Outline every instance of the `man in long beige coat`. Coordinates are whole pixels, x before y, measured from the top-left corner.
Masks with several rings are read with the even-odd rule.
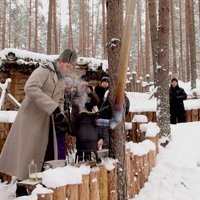
[[[49,138],[49,134],[53,134],[54,144],[54,159],[57,159],[57,146],[55,131],[50,130],[50,123],[54,128],[53,115],[55,110],[59,112],[63,110],[65,83],[63,77],[71,72],[76,61],[77,57],[76,53],[69,49],[65,49],[55,62],[51,62],[46,65],[40,66],[32,73],[25,85],[25,98],[22,103],[17,116],[8,135],[0,156],[0,172],[2,172],[12,176],[16,176],[20,180],[28,179],[28,165],[33,158],[37,164],[39,172],[42,168],[42,163],[45,158]]]

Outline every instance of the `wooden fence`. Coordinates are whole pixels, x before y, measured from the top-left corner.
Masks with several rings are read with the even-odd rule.
[[[52,189],[54,191],[47,194],[38,194],[38,200],[64,200],[68,197],[68,200],[117,200],[117,184],[118,180],[116,166],[111,170],[109,170],[103,165],[100,164],[95,166],[98,170],[90,170],[90,174],[82,176],[82,184],[78,184],[68,185],[63,186]],[[157,137],[145,138],[146,135],[138,134],[134,137],[136,142],[141,142],[147,139],[151,140],[156,146],[155,150],[150,150],[147,154],[143,155],[134,155],[128,148],[126,151],[127,175],[127,189],[128,197],[132,198],[139,193],[140,189],[144,186],[144,184],[148,179],[148,177],[152,169],[155,165],[155,161],[157,152],[158,142]],[[4,132],[4,136],[3,143],[5,140],[8,132],[11,126],[11,124],[0,123],[0,129]],[[133,129],[128,131],[133,135],[135,134],[131,132],[138,133],[139,123],[133,123]],[[10,178],[4,174],[0,174],[0,178],[3,180],[7,180]],[[30,189],[30,185],[26,187]]]
[[[131,121],[135,115],[146,115],[148,119],[149,122],[156,122],[156,112],[154,111],[150,112],[129,112],[126,118],[127,123],[128,122],[132,122]],[[185,112],[186,118],[186,122],[189,122],[200,121],[200,109],[195,109],[191,110],[186,110]]]

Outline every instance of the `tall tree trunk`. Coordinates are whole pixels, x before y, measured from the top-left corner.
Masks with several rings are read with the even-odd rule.
[[[171,26],[172,42],[172,47],[173,63],[173,75],[174,77],[178,77],[178,71],[176,59],[176,52],[175,37],[174,22],[174,0],[170,0],[170,4],[171,18]]]
[[[120,57],[120,52],[122,35],[123,19],[121,4],[121,0],[118,1],[114,0],[107,0],[107,38],[108,50],[109,80],[109,100],[112,106],[113,104],[114,106],[114,100],[116,91],[117,79],[119,75],[117,72],[118,72],[119,61]],[[117,199],[126,200],[126,183],[124,179],[124,175],[122,173],[120,177],[120,175],[119,166],[122,165],[125,159],[121,161],[122,156],[124,159],[125,149],[123,142],[124,141],[123,126],[121,125],[116,128],[110,132],[110,153],[111,157],[117,158],[120,159],[118,163],[118,180],[120,180],[117,187],[118,193],[117,191],[118,197]],[[113,37],[114,38],[118,39],[115,41],[113,41]]]
[[[152,54],[153,69],[155,86],[157,84],[156,81],[157,80],[156,73],[156,69],[158,61],[158,59],[157,54],[158,56],[157,49],[157,45],[158,47],[157,42],[158,38],[157,25],[157,19],[156,4],[156,0],[148,0],[149,7],[149,11],[150,27],[151,44]]]
[[[140,64],[140,72],[141,72],[140,76],[144,78],[144,74],[147,72],[145,72],[144,63],[143,51],[142,38],[141,22],[141,9],[140,0],[137,0],[137,6],[138,22],[138,29],[139,39],[138,37],[139,41],[139,48]]]
[[[9,5],[9,49],[11,46],[11,21],[12,19],[11,18],[12,6],[11,2],[12,4],[11,0],[10,0]]]
[[[146,0],[146,5],[145,3],[146,9],[146,14],[145,19],[146,17],[145,30],[145,38],[146,42],[144,43],[146,43],[145,48],[146,55],[145,59],[146,63],[145,61],[146,69],[146,73],[144,74],[149,74],[150,76],[150,31],[149,27],[150,29],[149,15],[148,0]]]
[[[56,3],[58,1],[54,0],[53,3],[53,10],[54,12],[53,13],[54,29],[53,28],[54,32],[54,54],[58,54],[58,44],[57,29],[57,15],[56,6],[57,8]]]
[[[87,18],[86,16],[87,20],[87,37],[86,50],[87,48],[86,56],[89,57],[90,55],[90,42],[91,44],[90,37],[90,11],[89,13],[90,9],[90,0],[87,0]]]
[[[183,81],[185,81],[185,64],[183,62],[183,40],[182,25],[182,0],[179,0],[179,19],[180,17],[179,25],[180,29],[179,27],[180,31],[180,50],[179,65],[179,69],[180,79]]]
[[[69,14],[69,19],[68,17],[69,21],[69,29],[68,44],[68,48],[74,49],[73,48],[73,38],[72,23],[72,10],[71,12],[72,8],[72,1],[70,0],[68,0]]]
[[[96,52],[97,48],[98,38],[99,24],[99,12],[100,4],[101,0],[99,0],[98,3],[97,13],[96,20],[96,26],[95,30],[94,41],[93,40],[94,44],[93,46],[94,48],[93,53],[93,57],[97,56],[96,55]]]
[[[52,54],[52,12],[53,4],[53,0],[49,0],[49,6],[48,19],[48,23],[47,38],[47,54]]]
[[[92,0],[92,25],[91,36],[92,50],[92,57],[94,54],[94,0]]]
[[[186,81],[190,81],[191,74],[189,73],[191,72],[190,69],[190,54],[189,56],[190,51],[189,36],[189,32],[190,16],[189,18],[190,14],[190,0],[185,0],[185,23],[186,23],[185,25],[186,29],[185,27],[186,41],[186,47],[185,45],[186,49],[185,48],[186,56]]]
[[[6,0],[4,0],[4,5],[3,14],[3,18],[2,22],[3,20],[2,25],[2,49],[4,49],[6,45],[5,44],[6,30],[6,6],[7,8],[6,3],[7,3]]]
[[[31,21],[30,19],[29,21],[29,30],[28,43],[28,50],[31,51],[31,31],[32,33],[31,25]],[[31,20],[32,15],[32,0],[30,0],[29,3],[29,17]]]
[[[198,0],[198,4],[199,12],[199,30],[200,28],[200,0]]]
[[[35,48],[35,52],[38,52],[38,0],[35,0],[35,42],[34,40]]]
[[[80,0],[80,5],[79,10],[80,8],[79,14],[80,12],[79,17],[79,45],[80,55],[83,56],[83,48],[82,50],[83,46],[83,30],[84,32],[83,27],[83,18],[84,12],[83,8],[84,0]]]
[[[102,45],[103,49],[102,54],[102,58],[106,59],[107,57],[106,42],[107,38],[106,40],[106,20],[105,5],[105,0],[102,0],[102,29],[103,27],[102,36]]]
[[[196,69],[197,71],[196,60],[196,50],[195,33],[195,28],[194,11],[194,4],[193,0],[190,0],[190,6],[191,4],[190,8],[191,10],[190,15],[191,13],[190,17],[191,21],[190,19],[190,24],[189,24],[190,26],[189,31],[190,29],[190,34],[188,35],[190,35],[189,39],[190,43],[190,54],[191,70],[191,89],[197,88],[196,87],[196,82],[197,74]]]
[[[158,125],[160,129],[159,138],[163,139],[162,140],[161,144],[166,145],[167,145],[170,140],[170,124],[169,103],[169,76],[168,78],[169,70],[169,0],[160,0],[159,3],[159,14],[158,35],[158,59],[157,76],[158,82],[157,87],[158,85],[157,92],[157,119]]]

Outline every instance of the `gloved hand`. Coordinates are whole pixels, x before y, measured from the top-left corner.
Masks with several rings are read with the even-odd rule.
[[[55,115],[57,114],[62,112],[61,111],[59,107],[59,105],[53,112],[54,116]]]
[[[63,121],[65,117],[64,113],[60,113],[62,112],[59,113],[54,115],[54,119],[55,123],[59,123],[63,122]]]
[[[65,117],[64,112],[63,114],[58,106],[54,111],[53,113],[54,117],[54,119],[55,123],[59,123],[63,121]]]

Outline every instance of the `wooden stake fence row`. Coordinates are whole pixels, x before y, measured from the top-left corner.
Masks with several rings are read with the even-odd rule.
[[[51,194],[43,194],[38,195],[38,200],[65,200],[66,198],[69,200],[117,200],[117,171],[115,167],[112,171],[108,171],[104,165],[99,165],[97,170],[91,170],[90,174],[86,175],[83,175],[82,180],[82,184],[69,185],[55,188]],[[128,198],[134,198],[134,196],[140,192],[141,188],[143,188],[146,181],[148,181],[148,177],[152,169],[155,165],[155,163],[157,152],[156,150],[150,150],[147,154],[140,156],[134,155],[128,148],[126,153],[127,171],[127,188]],[[147,138],[152,141],[157,143],[157,139],[153,138]]]
[[[134,115],[146,115],[148,119],[149,122],[156,122],[156,112],[154,111],[150,112],[129,112],[126,118],[126,122],[131,122],[132,118],[133,120]],[[191,110],[186,110],[185,112],[186,118],[186,122],[189,122],[200,121],[200,109],[195,109]]]

